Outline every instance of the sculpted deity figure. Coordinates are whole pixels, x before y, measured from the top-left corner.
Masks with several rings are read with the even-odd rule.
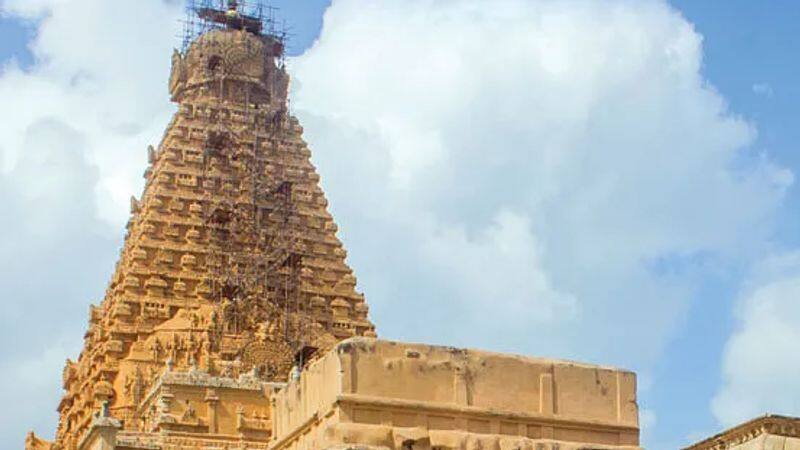
[[[210,372],[212,368],[211,363],[211,341],[206,338],[205,340],[204,338],[201,346],[202,348],[201,352],[202,354],[202,360],[205,370]]]
[[[168,339],[166,345],[166,352],[168,356],[168,359],[172,361],[173,363],[177,361],[178,345],[177,336],[173,334],[172,339]]]
[[[128,373],[125,378],[124,385],[124,394],[127,399],[132,399],[133,395],[134,388],[136,381],[134,376]]]
[[[187,364],[192,360],[196,361],[198,358],[198,353],[200,345],[198,341],[194,337],[190,332],[186,345],[185,360]]]
[[[151,366],[148,369],[148,372],[147,383],[148,388],[154,383],[156,378],[158,375],[158,371],[155,367]]]
[[[161,352],[163,349],[159,339],[155,338],[153,342],[150,347],[150,349],[153,359],[153,361],[157,362],[160,360],[160,356]]]

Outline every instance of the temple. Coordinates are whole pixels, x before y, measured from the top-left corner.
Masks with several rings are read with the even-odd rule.
[[[800,450],[800,418],[767,414],[734,427],[702,441],[685,448],[685,450]]]
[[[262,449],[503,450],[639,449],[639,432],[635,374],[623,370],[569,362],[379,340],[340,241],[299,123],[287,110],[288,77],[282,63],[284,42],[257,10],[231,0],[226,7],[193,7],[194,20],[203,25],[172,58],[169,92],[178,109],[157,148],[149,148],[144,193],[131,201],[131,215],[123,249],[102,303],[90,307],[84,349],[75,361],[67,360],[63,373],[64,395],[57,407],[60,419],[53,442],[29,433],[26,450]]]

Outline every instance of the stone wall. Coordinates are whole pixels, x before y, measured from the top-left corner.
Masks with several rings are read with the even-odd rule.
[[[544,448],[557,444],[564,448],[618,448],[639,446],[638,409],[636,403],[636,379],[633,373],[610,368],[567,362],[442,347],[354,338],[340,344],[331,352],[273,396],[274,449],[307,450],[354,444],[400,449],[409,447],[450,449],[473,448]]]

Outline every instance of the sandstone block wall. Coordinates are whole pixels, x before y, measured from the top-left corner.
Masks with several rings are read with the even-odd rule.
[[[309,367],[301,376],[273,396],[274,449],[317,449],[343,444],[358,444],[401,449],[416,441],[417,447],[458,448],[550,448],[540,446],[559,443],[563,446],[592,444],[606,449],[638,445],[638,410],[636,402],[636,381],[634,373],[610,368],[559,361],[452,348],[355,338],[341,343],[328,355]]]

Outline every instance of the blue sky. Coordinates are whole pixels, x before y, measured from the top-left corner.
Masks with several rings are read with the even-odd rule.
[[[323,0],[273,1],[291,27],[295,108],[304,125],[344,240],[380,333],[387,338],[422,340],[623,365],[640,372],[645,443],[651,448],[672,448],[715,432],[735,419],[723,409],[800,414],[800,402],[779,403],[767,389],[742,406],[729,398],[765,379],[749,374],[739,378],[729,368],[738,343],[767,322],[748,322],[760,305],[791,307],[762,293],[796,278],[794,255],[800,245],[800,194],[786,180],[786,173],[800,173],[800,120],[799,6],[792,0],[669,1],[684,19],[677,19],[658,1],[610,1],[625,14],[608,18],[598,2],[550,2],[557,11],[612,37],[615,29],[652,30],[651,67],[637,59],[637,50],[620,51],[620,71],[600,72],[596,82],[598,109],[587,106],[570,83],[542,76],[537,84],[553,88],[525,97],[529,79],[495,70],[517,57],[513,39],[489,46],[481,70],[458,72],[459,54],[473,55],[455,43],[479,27],[501,34],[515,26],[515,40],[541,12],[527,7],[544,2],[506,0],[497,4],[522,11],[512,20],[496,9],[477,7],[486,17],[477,24],[459,8],[470,0],[443,3],[427,12],[421,0],[360,11],[355,0],[334,1],[324,46],[312,47],[320,35],[323,15],[332,2]],[[138,105],[131,122],[142,125],[134,138],[86,134],[88,160],[99,168],[98,200],[98,242],[94,298],[102,294],[122,230],[116,207],[136,191],[143,156],[122,149],[111,159],[101,145],[142,147],[156,138],[171,114],[164,95],[165,67],[159,66],[132,98],[153,97],[153,105]],[[10,13],[0,19],[0,59],[19,63],[21,76],[7,67],[4,77],[9,89],[27,92],[27,83],[50,81],[59,87],[60,72],[36,72],[47,58],[66,73],[74,69],[58,58],[64,48],[44,39],[36,59],[29,47],[46,16],[6,2]],[[607,50],[571,30],[543,30],[568,57],[574,49]],[[665,170],[637,170],[649,161],[637,158],[638,146],[656,139],[676,144],[675,152],[652,150]],[[691,218],[661,227],[640,218],[652,211],[638,204],[639,199]],[[389,197],[393,213],[362,211],[375,200],[352,182],[354,172],[373,187],[374,197]],[[566,60],[533,45],[545,66],[577,84],[585,79],[560,65]],[[620,217],[610,214],[603,200],[579,189],[582,183],[617,193]],[[616,76],[626,80],[630,69],[644,104],[618,96]],[[405,82],[422,90],[435,85],[443,100],[426,104],[434,94],[401,104],[415,93],[400,86]],[[544,312],[527,322],[501,323],[526,311],[527,297],[543,298],[528,307]],[[700,85],[693,85],[694,38],[702,34]],[[683,55],[674,78],[670,61],[659,62],[659,45]],[[428,308],[435,326],[408,327],[419,315],[413,308]],[[800,398],[800,383],[776,382],[784,397]],[[608,150],[630,144],[631,151],[595,160],[591,149]],[[131,59],[168,63],[169,52],[131,55]],[[740,363],[787,371],[794,367],[757,359]],[[76,354],[80,331],[60,345],[66,354]],[[505,262],[496,269],[470,266],[469,258]],[[635,121],[625,115],[627,107],[661,119]],[[711,182],[720,171],[733,173],[734,186]],[[429,195],[421,206],[409,207],[417,186]],[[498,326],[487,325],[483,334],[471,332],[487,316],[497,317]],[[694,156],[715,145],[732,157]],[[427,14],[449,34],[438,35],[425,28]],[[606,269],[586,247],[595,246],[611,260]],[[521,308],[504,316],[495,309],[506,300]],[[427,73],[413,70],[419,60],[442,67]],[[418,243],[393,254],[391,239]],[[82,318],[88,298],[75,298],[75,317]],[[533,104],[544,112],[517,123],[520,111],[530,112]],[[494,159],[481,159],[497,142],[513,150],[493,150]],[[379,124],[355,118],[374,111]],[[446,184],[447,176],[462,176],[468,183]],[[614,252],[629,241],[642,242],[634,249]],[[654,130],[651,135],[626,134],[632,128]],[[0,440],[27,430],[6,428]],[[608,323],[602,326],[583,321],[593,315]],[[525,152],[538,146],[554,149],[554,153]],[[0,258],[11,259],[8,247],[0,244]],[[473,297],[497,297],[488,307]],[[455,149],[464,149],[456,162],[447,159]],[[563,135],[538,128],[560,129],[565,122]],[[17,195],[9,187],[0,197]],[[46,392],[58,391],[45,380]],[[595,114],[582,118],[583,107]],[[625,46],[610,37],[608,45]],[[362,154],[344,148],[367,148]],[[69,124],[81,134],[81,123]],[[51,357],[60,364],[62,352]]]
[[[0,47],[0,54],[4,60],[11,58],[15,58],[19,60],[22,65],[29,65],[32,61],[32,56],[26,47],[29,41],[33,36],[34,30],[32,24],[14,18],[2,17],[0,20],[0,42],[2,42],[2,47]]]
[[[758,127],[758,137],[754,144],[757,149],[769,152],[772,157],[796,171],[800,166],[798,147],[800,140],[800,110],[797,106],[800,102],[800,63],[792,56],[800,47],[800,7],[792,0],[776,0],[761,3],[744,0],[712,1],[670,0],[704,36],[704,62],[702,71],[706,78],[730,103],[730,109]],[[723,347],[734,326],[730,299],[735,297],[725,279],[711,284],[703,300],[693,304],[683,330],[669,348],[661,364],[662,377],[671,378],[668,388],[654,390],[653,405],[663,411],[674,411],[668,414],[660,414],[658,433],[664,436],[678,430],[712,430],[719,427],[708,411],[707,404],[719,385],[719,366]],[[783,210],[775,238],[779,246],[795,246],[800,238],[798,234],[800,198],[793,189]],[[759,92],[758,85],[766,86],[766,92]]]

